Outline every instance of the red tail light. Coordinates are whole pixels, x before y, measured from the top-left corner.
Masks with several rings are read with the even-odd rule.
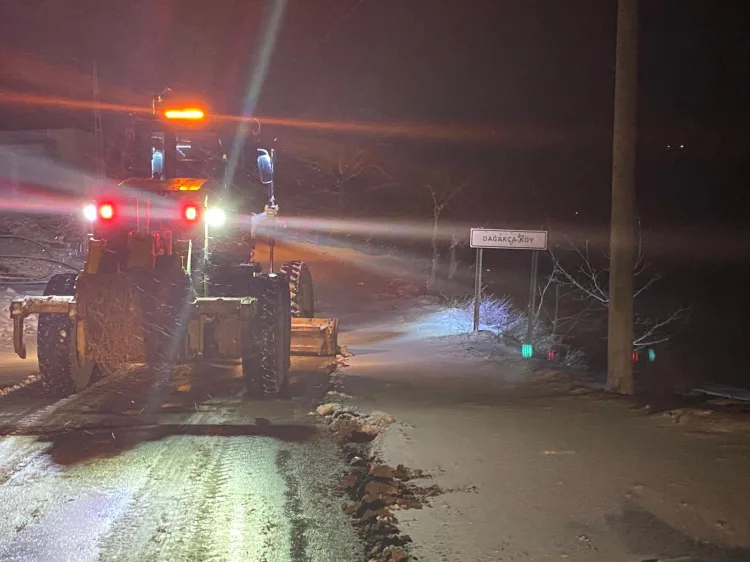
[[[190,222],[195,222],[198,218],[199,214],[197,205],[191,204],[185,206],[183,210],[183,215],[186,220]]]
[[[110,220],[114,218],[115,213],[114,206],[109,203],[103,203],[98,205],[98,214],[101,219],[106,220]]]

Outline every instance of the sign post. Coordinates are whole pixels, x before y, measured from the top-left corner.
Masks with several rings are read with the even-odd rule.
[[[535,318],[536,298],[536,285],[538,270],[539,251],[547,249],[548,231],[506,230],[474,228],[470,232],[470,247],[477,249],[475,276],[475,296],[473,329],[475,333],[479,330],[482,282],[482,267],[483,249],[509,249],[532,250],[532,269],[530,279],[528,320],[526,337],[522,347],[522,356],[528,358],[533,355],[533,330]]]
[[[479,329],[480,311],[481,302],[483,259],[483,248],[478,248],[476,252],[475,273],[475,297],[474,306],[473,329],[473,333],[478,333]]]
[[[532,259],[530,280],[529,297],[526,338],[522,347],[522,356],[529,359],[533,354],[533,331],[535,322],[536,310],[536,291],[538,271],[539,251],[535,249],[532,253]]]

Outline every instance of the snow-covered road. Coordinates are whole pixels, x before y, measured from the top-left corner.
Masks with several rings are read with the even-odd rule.
[[[400,529],[412,537],[411,552],[424,562],[554,560],[625,562],[670,559],[737,562],[750,561],[750,437],[723,424],[674,423],[675,418],[651,415],[632,403],[578,387],[576,381],[538,371],[507,348],[451,335],[455,330],[440,307],[424,298],[387,294],[394,275],[409,281],[410,265],[390,258],[375,258],[344,249],[305,254],[316,279],[319,313],[341,317],[341,340],[354,354],[340,373],[349,403],[365,411],[390,412],[397,420],[377,441],[373,453],[386,463],[425,470],[446,493],[432,498],[432,506],[398,512]],[[33,385],[0,399],[0,503],[0,560],[268,560],[353,562],[368,559],[332,488],[346,470],[341,453],[309,412],[329,388],[326,370],[305,362],[296,364],[296,399],[263,403],[242,399],[242,379],[231,369],[132,374],[98,383],[77,396],[55,403]],[[10,378],[29,374],[15,362]],[[278,260],[300,255],[280,247]]]

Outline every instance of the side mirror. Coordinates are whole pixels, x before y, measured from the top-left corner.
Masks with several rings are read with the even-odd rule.
[[[257,149],[261,153],[257,158],[257,163],[260,180],[262,183],[267,185],[273,183],[274,176],[273,163],[272,159],[268,151],[264,149]]]

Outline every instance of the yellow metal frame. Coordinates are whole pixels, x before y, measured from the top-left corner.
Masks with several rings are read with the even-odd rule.
[[[257,298],[239,298],[200,297],[192,303],[184,352],[185,359],[200,359],[205,346],[206,326],[210,324],[217,348],[217,359],[237,359],[242,357],[245,346],[254,345],[251,322],[258,312]],[[16,298],[11,302],[10,315],[14,325],[13,343],[15,352],[23,359],[27,353],[24,341],[24,319],[32,314],[43,313],[66,314],[73,324],[75,344],[73,359],[80,364],[90,359],[87,355],[87,325],[77,309],[76,296],[34,296]],[[338,319],[291,318],[292,334],[291,352],[296,355],[333,356],[337,353]],[[153,268],[155,264],[154,251],[154,237],[150,234],[132,234],[128,240],[128,268]],[[105,241],[89,239],[84,273],[88,275],[98,274],[106,246]],[[189,271],[191,264],[191,243],[174,246],[173,251],[182,257],[182,267]]]
[[[217,186],[215,180],[204,178],[175,178],[167,180],[161,180],[137,178],[132,178],[121,182],[117,188],[130,188],[145,191],[157,192],[162,191],[199,191],[203,189],[209,189]]]

